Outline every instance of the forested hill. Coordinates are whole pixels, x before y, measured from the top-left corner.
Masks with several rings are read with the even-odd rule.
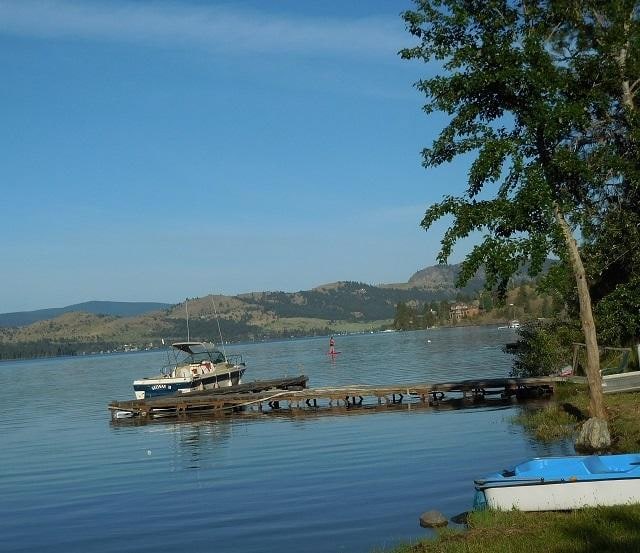
[[[418,271],[412,275],[408,282],[409,286],[415,287],[419,287],[431,290],[438,290],[445,291],[451,294],[455,294],[456,292],[471,293],[475,292],[483,288],[485,281],[484,271],[473,277],[462,290],[456,289],[455,284],[457,278],[460,271],[460,265],[438,265],[425,268]]]
[[[16,327],[25,326],[43,320],[53,319],[65,313],[76,312],[82,312],[103,315],[110,315],[124,317],[133,316],[154,311],[168,308],[173,304],[152,302],[126,302],[104,301],[90,301],[59,308],[50,308],[31,311],[4,313],[0,314],[0,327]]]
[[[417,287],[435,291],[439,290],[451,294],[461,293],[468,295],[472,294],[484,288],[486,277],[482,269],[461,289],[456,288],[455,284],[461,269],[461,264],[454,264],[452,265],[439,265],[427,267],[418,271],[411,276],[408,282],[408,287]],[[528,273],[528,266],[526,266],[517,272],[513,279],[516,282],[525,282],[529,280]],[[545,273],[558,261],[548,259],[544,262],[542,272]]]
[[[370,321],[393,318],[396,303],[400,302],[415,301],[419,302],[448,299],[453,297],[448,291],[427,289],[418,287],[404,288],[380,287],[357,282],[341,282],[331,285],[327,285],[310,290],[293,293],[277,292],[267,292],[241,295],[237,297],[249,306],[259,306],[264,310],[282,318],[301,317],[309,317],[330,320],[358,321],[356,320]]]

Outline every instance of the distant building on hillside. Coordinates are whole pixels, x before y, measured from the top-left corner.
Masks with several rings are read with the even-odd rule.
[[[463,303],[458,302],[450,306],[450,311],[449,316],[450,320],[458,320],[471,317],[478,315],[480,310],[477,302],[472,302],[471,306],[470,304]]]

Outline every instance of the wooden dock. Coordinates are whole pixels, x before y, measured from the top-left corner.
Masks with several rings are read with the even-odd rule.
[[[130,417],[151,417],[182,416],[190,414],[216,413],[221,414],[249,408],[260,412],[285,408],[294,409],[310,409],[361,406],[366,403],[383,406],[410,401],[416,401],[425,404],[433,404],[443,400],[445,396],[478,401],[488,396],[513,397],[539,397],[552,393],[554,384],[568,380],[561,377],[474,379],[452,382],[385,385],[354,385],[335,387],[306,388],[307,377],[300,376],[296,378],[254,382],[231,387],[149,399],[125,401],[114,401],[108,406],[113,418]]]

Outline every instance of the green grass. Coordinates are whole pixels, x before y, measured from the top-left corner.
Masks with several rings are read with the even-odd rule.
[[[569,402],[581,408],[587,409],[588,405],[588,391],[586,385],[582,384],[577,384],[570,382],[561,383],[556,384],[553,395],[553,400],[558,403]]]
[[[640,451],[640,394],[636,393],[625,393],[604,396],[609,416],[609,426],[613,441],[613,447],[616,452],[636,452]]]
[[[411,544],[402,544],[393,549],[393,553],[530,553],[534,552],[557,553],[631,553],[640,551],[640,505],[633,506],[582,509],[571,512],[551,512],[529,513],[517,511],[485,511],[472,513],[469,518],[469,528],[466,532],[440,531],[436,539],[426,540]]]
[[[567,412],[560,406],[556,404],[552,404],[544,408],[533,411],[524,411],[520,414],[512,419],[514,422],[523,426],[529,434],[533,435],[538,440],[547,443],[555,441],[572,436],[574,434],[578,420],[575,416]]]
[[[588,418],[588,411],[589,399],[586,387],[573,384],[560,384],[556,389],[551,403],[543,409],[526,411],[514,418],[513,421],[521,425],[532,435],[537,439],[547,442],[551,442],[571,436],[578,428],[581,421]],[[623,453],[640,451],[640,393],[622,393],[618,394],[605,395],[605,404],[609,417],[609,427],[612,439],[611,453]]]

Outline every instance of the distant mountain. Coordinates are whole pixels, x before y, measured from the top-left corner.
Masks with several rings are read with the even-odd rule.
[[[122,317],[127,317],[139,315],[154,311],[168,309],[173,304],[152,302],[124,302],[102,301],[91,301],[58,308],[50,308],[31,311],[6,313],[0,314],[0,327],[19,327],[28,325],[40,321],[53,319],[63,314],[73,312],[81,312],[99,315],[106,315]]]
[[[418,271],[411,276],[408,282],[408,287],[415,287],[435,292],[439,291],[453,294],[460,293],[469,295],[478,292],[484,288],[486,281],[486,275],[484,269],[479,270],[477,274],[471,279],[467,283],[463,288],[456,288],[455,283],[460,272],[461,268],[461,264],[454,264],[450,265],[437,265],[427,267]],[[531,278],[528,274],[528,265],[518,271],[512,278],[513,283],[521,283],[530,282]],[[554,260],[548,259],[544,262],[542,272],[544,273],[548,271],[550,267],[558,262]]]
[[[461,269],[461,264],[454,264],[452,265],[438,265],[427,267],[418,271],[411,276],[408,282],[409,286],[428,290],[455,293],[461,292],[468,294],[479,291],[485,286],[485,275],[484,271],[479,271],[467,284],[464,288],[458,289],[454,286]]]

